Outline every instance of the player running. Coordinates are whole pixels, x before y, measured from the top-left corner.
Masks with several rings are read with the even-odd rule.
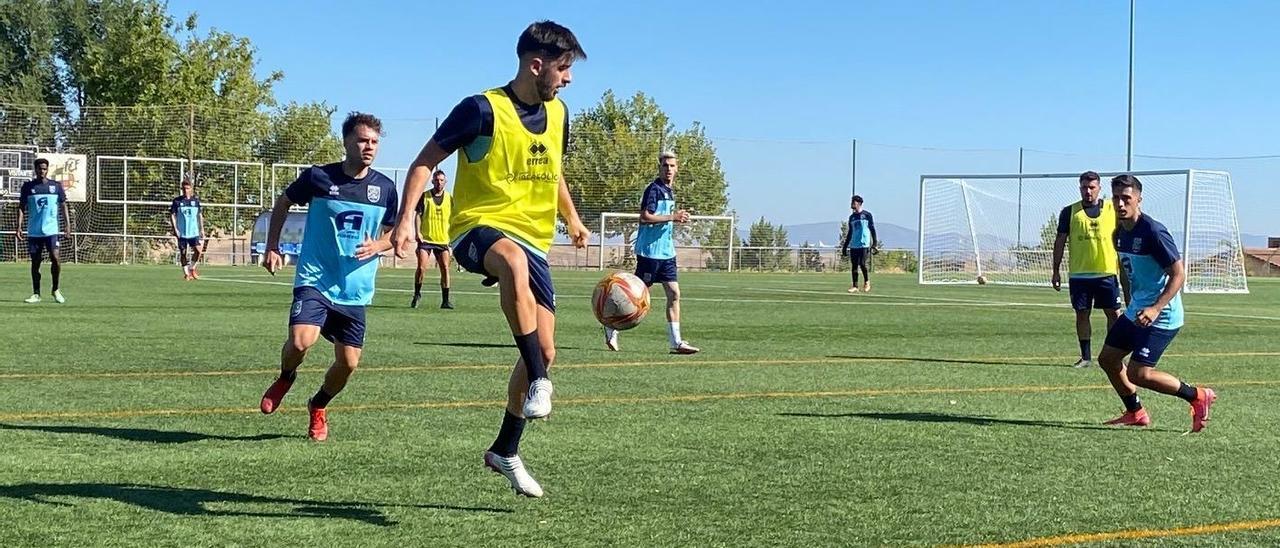
[[[1121,175],[1112,179],[1111,188],[1119,225],[1115,235],[1115,249],[1120,253],[1121,279],[1129,303],[1124,315],[1109,329],[1104,346],[1098,358],[1100,365],[1108,374],[1126,409],[1123,415],[1106,423],[1111,425],[1146,426],[1152,421],[1138,398],[1135,386],[1182,398],[1190,404],[1192,417],[1191,432],[1200,432],[1204,427],[1216,395],[1212,389],[1188,385],[1172,375],[1156,370],[1157,363],[1182,326],[1184,313],[1180,294],[1185,278],[1185,267],[1171,235],[1164,225],[1141,212],[1142,184],[1134,175]],[[1122,360],[1131,354],[1128,366]]]
[[[365,307],[372,302],[379,254],[390,249],[390,230],[393,225],[398,199],[394,181],[370,168],[378,150],[382,126],[380,120],[367,113],[351,113],[342,125],[345,161],[308,168],[278,198],[271,213],[264,267],[274,275],[284,262],[278,248],[280,234],[291,206],[310,204],[296,270],[288,336],[281,352],[281,373],[261,398],[260,409],[265,415],[275,412],[295,381],[298,369],[311,346],[322,336],[334,344],[335,359],[317,393],[307,402],[310,418],[308,436],[320,442],[328,439],[327,404],[343,390],[359,363],[366,330]]]

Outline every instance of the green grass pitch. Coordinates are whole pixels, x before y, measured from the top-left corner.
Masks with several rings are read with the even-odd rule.
[[[26,264],[0,264],[0,546],[253,546],[734,546],[953,545],[996,543],[1199,546],[1280,544],[1275,467],[1279,450],[1280,283],[1254,279],[1250,296],[1186,296],[1187,324],[1163,360],[1161,368],[1216,389],[1220,398],[1206,432],[1186,437],[1190,413],[1179,399],[1143,392],[1155,424],[1144,431],[1099,426],[1122,410],[1099,369],[1070,369],[1077,350],[1066,294],[1036,288],[919,286],[908,276],[876,275],[874,294],[846,295],[846,275],[682,273],[684,336],[704,351],[697,356],[668,356],[660,290],[648,320],[622,336],[622,353],[607,352],[587,301],[598,272],[556,271],[559,299],[555,413],[529,426],[520,452],[548,494],[541,501],[516,498],[503,478],[484,469],[480,458],[500,423],[507,374],[516,354],[493,291],[468,274],[455,277],[455,311],[439,311],[433,270],[421,310],[407,308],[412,270],[382,271],[361,369],[330,408],[330,441],[307,441],[304,400],[317,388],[332,352],[328,345],[315,346],[280,414],[261,416],[256,402],[275,374],[290,298],[291,272],[273,278],[258,268],[205,268],[201,282],[183,282],[178,267],[65,265],[66,304],[23,305],[29,286]],[[1095,353],[1104,336],[1101,314],[1095,316]]]

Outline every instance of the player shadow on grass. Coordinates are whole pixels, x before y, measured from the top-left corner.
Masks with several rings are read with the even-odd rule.
[[[0,430],[10,430],[33,431],[61,434],[78,434],[95,435],[127,441],[166,444],[176,444],[210,440],[217,441],[264,441],[285,438],[286,436],[279,434],[261,434],[250,436],[229,436],[183,431],[171,431],[135,428],[121,428],[71,425],[25,425],[0,423]]]
[[[1030,361],[1008,360],[948,358],[915,357],[911,356],[860,356],[838,355],[827,355],[827,359],[834,359],[862,361],[909,362],[938,363],[970,365],[1002,365],[1048,367],[1070,367],[1059,363],[1053,363],[1045,361]]]
[[[268,497],[239,493],[190,488],[148,485],[95,483],[61,484],[26,483],[14,485],[0,486],[0,496],[55,506],[74,507],[73,503],[51,500],[55,497],[71,497],[112,500],[150,510],[183,516],[253,517],[280,518],[341,518],[384,527],[398,524],[383,513],[384,508],[404,508],[450,510],[497,513],[512,513],[509,509],[428,504],[397,504],[362,502],[336,502]],[[213,509],[208,506],[232,504],[264,505],[271,504],[292,507],[278,511],[264,510],[251,510]]]
[[[859,418],[877,420],[963,424],[978,426],[994,426],[999,425],[1022,426],[1083,430],[1107,430],[1118,431],[1131,429],[1096,424],[1020,419],[1005,419],[988,416],[976,416],[926,412],[867,412],[863,413],[779,413],[778,416],[810,418]],[[1157,430],[1154,428],[1143,428],[1142,430]]]

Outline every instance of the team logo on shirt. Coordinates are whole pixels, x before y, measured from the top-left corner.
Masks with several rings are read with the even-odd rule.
[[[338,196],[339,194],[339,189],[338,185],[334,184],[335,185],[330,185],[329,190],[329,195],[332,196]]]
[[[374,186],[368,186],[366,190],[367,199],[371,202],[375,202],[379,201],[380,197],[380,187]]]
[[[1132,251],[1136,253],[1140,251],[1142,246],[1142,237],[1135,237],[1132,242]]]
[[[43,197],[36,199],[36,207],[42,209],[48,206],[48,198]]]
[[[334,220],[335,225],[341,233],[350,231],[359,232],[363,224],[363,213],[359,211],[346,211],[335,215]]]
[[[547,147],[540,142],[535,141],[529,146],[528,150],[532,157],[528,158],[526,161],[527,166],[542,165],[546,165],[550,163],[550,159],[546,157]]]

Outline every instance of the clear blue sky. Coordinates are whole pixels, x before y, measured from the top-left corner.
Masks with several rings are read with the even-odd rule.
[[[202,28],[216,27],[251,39],[258,49],[261,73],[282,69],[286,78],[276,88],[280,100],[324,100],[343,112],[356,109],[374,112],[389,122],[379,165],[405,166],[430,134],[435,116],[443,118],[459,98],[508,81],[515,71],[514,41],[528,22],[548,17],[574,29],[591,58],[575,66],[574,83],[561,94],[574,111],[593,105],[607,88],[627,97],[639,89],[654,97],[680,128],[699,120],[716,141],[731,184],[731,204],[747,221],[762,216],[787,225],[844,218],[850,187],[850,139],[859,139],[858,188],[879,221],[915,227],[920,173],[1017,171],[1017,147],[1079,154],[1026,153],[1026,171],[1116,170],[1124,168],[1128,11],[1127,0],[744,2],[464,2],[172,0],[169,9],[177,18],[198,11]],[[1135,151],[1140,155],[1239,156],[1280,153],[1280,76],[1274,55],[1280,51],[1280,2],[1235,0],[1218,2],[1138,0]],[[1233,172],[1243,232],[1280,235],[1270,188],[1280,176],[1280,159],[1244,161],[1138,159],[1134,169],[1215,168]],[[982,150],[968,151],[921,150],[883,145]]]

